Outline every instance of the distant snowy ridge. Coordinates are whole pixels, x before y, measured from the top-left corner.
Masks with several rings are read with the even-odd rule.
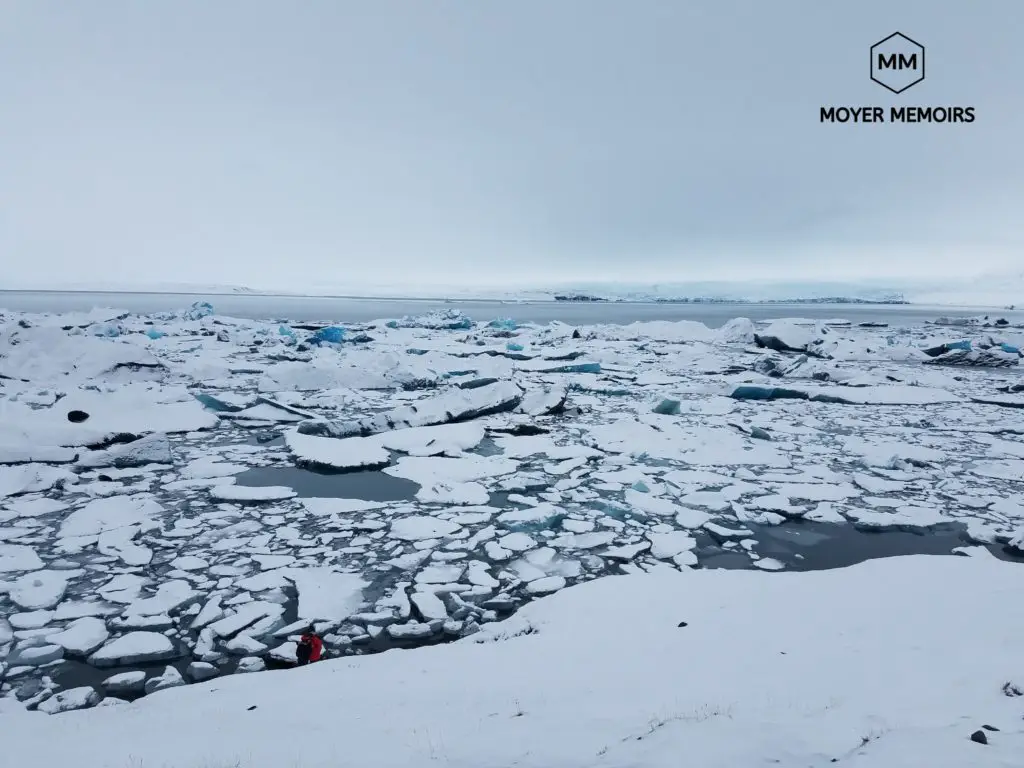
[[[84,283],[16,284],[0,285],[0,290],[138,293],[176,293],[198,295],[273,295],[297,297],[330,297],[343,298],[526,302],[578,300],[671,303],[897,303],[1004,308],[1024,306],[1024,274],[1010,273],[993,274],[961,279],[924,279],[837,281],[791,280],[787,281],[674,281],[654,283],[633,283],[610,281],[580,281],[496,286],[492,285],[354,284],[318,282],[316,286],[269,289],[235,285],[170,282],[134,283],[107,281]]]
[[[0,291],[59,292],[161,293],[198,295],[232,295],[236,294],[273,295],[280,292],[267,290],[259,290],[245,286],[174,282],[134,283],[106,281],[89,282],[0,284]]]

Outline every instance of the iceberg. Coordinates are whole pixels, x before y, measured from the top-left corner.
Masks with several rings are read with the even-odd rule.
[[[325,343],[334,344],[344,343],[346,331],[342,328],[337,326],[329,326],[318,330],[310,337],[309,341],[311,344],[320,345]]]
[[[783,320],[772,321],[763,331],[754,334],[754,341],[757,346],[770,349],[779,352],[800,352],[816,356],[823,356],[816,348],[823,343],[823,335],[827,332],[824,328],[815,324],[810,326],[791,320]]]
[[[664,398],[654,407],[653,412],[662,415],[679,415],[681,403],[679,400]]]
[[[767,387],[747,385],[742,385],[734,388],[729,396],[734,399],[747,400],[803,399],[808,399],[808,393],[803,391],[777,387]]]
[[[182,316],[184,320],[197,320],[211,315],[215,312],[213,306],[208,302],[203,301],[201,302],[195,302],[191,305],[190,309],[184,312]]]
[[[466,421],[485,416],[512,411],[522,403],[523,390],[511,382],[500,382],[472,389],[454,389],[435,397],[425,399],[413,405],[405,406],[389,412],[353,421],[312,420],[299,423],[298,430],[299,434],[339,438],[358,436],[364,437],[400,428],[429,426]]]
[[[456,309],[447,309],[417,316],[406,316],[399,320],[390,320],[385,323],[386,327],[394,329],[403,328],[417,328],[437,330],[471,330],[475,325],[474,321],[460,310]]]
[[[517,324],[512,318],[497,318],[488,322],[488,327],[501,330],[513,331],[519,329]]]

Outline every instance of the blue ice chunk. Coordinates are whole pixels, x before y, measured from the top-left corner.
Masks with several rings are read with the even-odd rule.
[[[1020,349],[1016,346],[1006,343],[1001,343],[1000,348],[1005,352],[1019,354],[1021,354]]]
[[[405,351],[409,354],[420,356],[428,354],[429,350],[417,348],[409,348]]]
[[[643,481],[637,481],[631,485],[632,489],[642,493],[649,493],[650,489]]]
[[[654,413],[664,415],[680,415],[680,401],[673,399],[667,398],[662,400],[653,410]]]
[[[182,316],[188,320],[196,320],[214,314],[214,307],[208,302],[194,302],[189,309]]]
[[[572,364],[550,368],[545,368],[543,373],[601,373],[601,368],[600,363],[581,363],[579,364]]]
[[[398,320],[388,320],[385,324],[387,328],[396,329],[400,327]]]
[[[345,329],[335,326],[328,326],[317,330],[310,339],[310,343],[316,344],[331,343],[342,343],[345,339]]]
[[[151,328],[146,331],[146,335],[151,339],[158,339],[163,337],[167,335],[167,333]]]
[[[279,326],[278,333],[282,336],[287,336],[294,337],[295,335],[294,331],[289,327],[283,324]]]
[[[103,323],[92,326],[92,335],[96,336],[111,337],[119,337],[123,331],[119,325],[112,323]]]
[[[960,349],[961,350],[970,351],[972,348],[971,342],[968,340],[961,340],[963,341],[951,342],[945,345],[948,350]]]
[[[510,318],[496,318],[488,323],[488,327],[505,330],[517,330],[518,326],[514,320]]]
[[[523,351],[524,347],[520,344],[510,342],[506,344],[506,351]]]
[[[231,405],[211,395],[205,394],[195,394],[194,397],[205,407],[213,411],[220,412],[236,412],[242,410],[242,407]]]
[[[766,387],[750,385],[742,385],[736,387],[729,396],[735,399],[748,400],[800,399],[808,399],[808,394],[802,391],[776,387]]]

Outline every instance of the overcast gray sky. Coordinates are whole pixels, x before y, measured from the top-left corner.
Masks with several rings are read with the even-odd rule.
[[[530,283],[568,279],[667,280],[781,277],[837,278],[965,273],[1024,265],[1024,47],[1024,3],[1019,0],[821,2],[817,0],[574,0],[321,1],[213,0],[58,2],[0,0],[0,286],[75,280],[207,282],[290,288],[313,284]],[[978,117],[971,125],[821,125],[817,114],[823,105],[974,106]],[[869,46],[898,29],[927,47],[927,80],[896,97],[869,80]]]

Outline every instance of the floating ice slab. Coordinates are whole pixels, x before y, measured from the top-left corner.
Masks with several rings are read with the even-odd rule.
[[[386,474],[411,480],[423,486],[427,486],[439,482],[461,483],[502,476],[515,472],[519,466],[517,462],[500,456],[468,456],[461,458],[429,457],[401,457],[396,464],[383,470]]]
[[[26,545],[0,543],[0,574],[6,573],[38,570],[43,568],[43,562],[38,556],[34,548]]]
[[[410,596],[412,603],[420,613],[426,621],[443,620],[448,618],[448,613],[443,603],[435,594],[427,592],[417,592]]]
[[[421,488],[415,495],[418,500],[425,503],[460,504],[476,505],[485,504],[489,501],[490,496],[485,486],[472,482],[437,482]]]
[[[342,470],[354,470],[385,467],[390,461],[390,453],[375,438],[353,437],[339,439],[302,434],[293,429],[285,433],[286,445],[299,463]]]
[[[77,482],[77,477],[67,470],[42,464],[24,464],[11,466],[0,466],[0,498],[41,491],[46,491],[63,482],[73,483]]]
[[[170,442],[165,434],[152,434],[127,444],[116,445],[105,450],[83,452],[79,459],[79,466],[93,468],[111,467],[120,468],[138,467],[150,464],[173,464],[173,456]]]
[[[133,526],[147,526],[162,516],[163,512],[162,506],[150,497],[145,495],[115,496],[93,500],[71,513],[62,521],[58,535],[63,538],[97,538],[103,533]]]
[[[390,535],[394,538],[407,541],[416,541],[433,539],[451,535],[461,528],[457,523],[428,516],[420,516],[414,515],[394,520],[391,524]]]
[[[89,657],[89,663],[98,667],[126,666],[136,664],[145,664],[175,658],[178,654],[170,638],[155,632],[137,631],[128,633],[109,642]]]
[[[336,572],[328,568],[291,569],[286,576],[295,584],[299,597],[298,612],[299,618],[313,620],[344,620],[364,606],[363,590],[369,585],[357,574]]]
[[[67,653],[80,656],[86,656],[96,650],[106,642],[109,636],[105,622],[100,619],[92,617],[85,617],[70,623],[63,631],[47,636],[47,641],[63,647]]]
[[[256,487],[232,485],[219,485],[211,488],[209,492],[211,498],[218,501],[246,503],[279,501],[297,497],[297,492],[290,488],[281,486],[262,486]]]
[[[457,457],[465,451],[475,448],[484,439],[485,433],[484,427],[478,423],[468,422],[435,426],[417,427],[395,430],[379,436],[380,444],[387,449],[415,456],[436,456],[443,455]]]
[[[25,574],[15,579],[10,588],[9,596],[12,601],[21,608],[29,611],[52,608],[63,598],[68,585],[68,576],[66,572],[51,570],[40,570]]]

